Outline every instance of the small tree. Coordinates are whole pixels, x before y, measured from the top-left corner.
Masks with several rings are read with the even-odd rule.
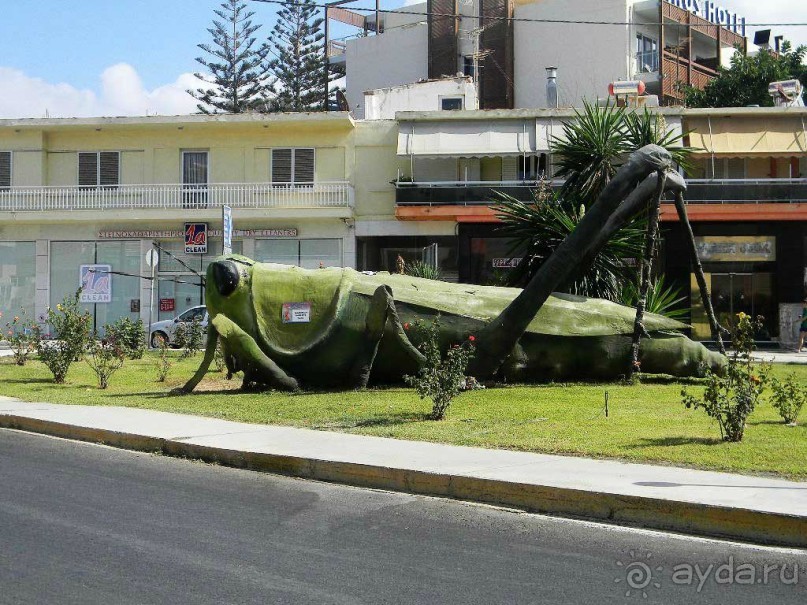
[[[807,401],[807,390],[799,385],[795,373],[789,375],[783,382],[773,378],[771,386],[774,393],[771,399],[771,404],[778,412],[786,424],[795,425],[800,412]]]
[[[275,80],[269,90],[275,95],[271,102],[271,111],[288,112],[318,111],[327,109],[325,95],[325,89],[337,75],[329,74],[326,82],[326,56],[323,39],[325,34],[321,30],[324,20],[317,16],[320,10],[313,0],[302,0],[283,4],[277,15],[277,21],[268,39],[269,51],[273,56],[267,67]]]
[[[109,380],[112,375],[122,367],[126,355],[124,347],[120,346],[118,342],[111,338],[107,338],[100,340],[93,338],[89,343],[85,357],[85,360],[96,375],[99,382],[99,389],[104,389],[108,388]]]
[[[463,391],[469,389],[469,380],[465,374],[469,363],[474,354],[474,336],[470,336],[468,340],[460,344],[454,344],[442,356],[439,338],[439,317],[428,325],[419,320],[414,326],[404,324],[405,329],[412,332],[418,348],[425,355],[425,362],[416,376],[404,376],[405,383],[415,388],[420,398],[432,400],[432,411],[428,418],[434,420],[442,420],[452,400]]]
[[[35,351],[37,339],[35,330],[32,324],[24,319],[26,314],[25,309],[21,309],[20,314],[13,317],[12,321],[6,323],[6,334],[12,353],[15,364],[19,366],[24,366],[30,355]]]
[[[52,373],[56,383],[63,383],[70,366],[74,361],[78,361],[82,358],[90,338],[90,324],[92,319],[88,311],[82,311],[79,304],[81,288],[72,297],[67,295],[55,309],[47,308],[47,322],[53,329],[52,335],[55,340],[50,339],[51,333],[43,337],[40,326],[36,326],[36,350],[40,359]]]
[[[198,73],[193,74],[203,82],[205,87],[186,91],[200,102],[197,106],[201,113],[241,113],[249,111],[266,109],[267,70],[266,61],[268,50],[265,44],[258,46],[254,33],[262,27],[251,22],[254,12],[246,10],[246,3],[240,0],[226,0],[214,13],[220,20],[214,18],[213,27],[207,29],[213,39],[211,44],[197,45],[211,58],[197,57],[196,61],[207,69],[209,76]]]
[[[762,317],[753,320],[744,313],[739,313],[737,326],[732,337],[733,352],[729,359],[726,374],[722,376],[705,369],[707,385],[702,399],[692,396],[684,389],[682,393],[684,405],[689,409],[702,409],[718,423],[722,439],[729,442],[738,442],[742,440],[747,419],[754,410],[765,387],[769,369],[766,364],[755,365],[750,357],[754,349],[754,332],[762,327]]]
[[[169,345],[165,339],[161,339],[157,342],[159,353],[156,361],[157,373],[157,382],[165,382],[173,363],[168,353],[169,351]]]

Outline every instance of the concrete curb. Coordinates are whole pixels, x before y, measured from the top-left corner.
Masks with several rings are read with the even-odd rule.
[[[136,451],[157,452],[170,456],[196,459],[238,468],[363,487],[456,499],[515,508],[529,512],[581,518],[616,524],[779,546],[807,548],[807,517],[671,500],[588,491],[413,470],[266,453],[248,452],[187,443],[182,441],[78,426],[8,414],[0,416],[0,427],[107,445]]]

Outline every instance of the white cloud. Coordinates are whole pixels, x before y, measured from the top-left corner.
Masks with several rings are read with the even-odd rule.
[[[50,83],[12,68],[0,66],[0,118],[61,117],[124,116],[153,114],[176,115],[196,112],[196,102],[185,90],[198,87],[199,81],[190,73],[181,74],[174,82],[149,90],[145,88],[136,70],[130,64],[121,63],[105,68],[100,77],[100,93],[87,89],[79,89],[67,83]]]

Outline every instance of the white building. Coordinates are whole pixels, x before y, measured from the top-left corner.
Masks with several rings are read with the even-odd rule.
[[[560,106],[580,106],[583,100],[607,96],[610,82],[640,79],[646,82],[648,94],[658,94],[664,104],[674,104],[682,98],[682,85],[702,87],[715,76],[718,65],[727,65],[736,45],[747,48],[744,19],[731,10],[706,1],[696,3],[691,0],[582,0],[570,4],[567,0],[431,0],[382,15],[381,34],[348,40],[344,56],[332,60],[346,62],[348,104],[356,117],[364,117],[364,91],[460,74],[474,77],[479,89],[480,109],[546,108],[545,67],[558,67]]]

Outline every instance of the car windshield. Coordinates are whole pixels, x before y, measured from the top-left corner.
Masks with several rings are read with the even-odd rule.
[[[190,309],[179,316],[178,319],[181,321],[186,322],[193,321],[196,317],[200,320],[204,319],[205,309],[203,306],[202,307]]]

